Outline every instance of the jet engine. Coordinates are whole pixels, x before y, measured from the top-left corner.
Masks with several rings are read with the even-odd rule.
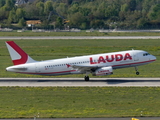
[[[94,72],[91,74],[94,76],[98,76],[109,75],[113,74],[113,70],[111,66],[107,67],[103,67],[98,69]]]

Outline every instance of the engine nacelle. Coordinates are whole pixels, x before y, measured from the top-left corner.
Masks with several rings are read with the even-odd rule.
[[[103,67],[98,69],[94,72],[91,74],[94,76],[98,76],[109,75],[113,74],[113,70],[111,66],[107,67]]]

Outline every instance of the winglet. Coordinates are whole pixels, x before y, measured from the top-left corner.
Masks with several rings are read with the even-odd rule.
[[[35,62],[35,60],[34,60],[26,53],[13,41],[8,41],[7,40],[6,45],[10,54],[10,56],[14,65],[17,65],[22,64]]]

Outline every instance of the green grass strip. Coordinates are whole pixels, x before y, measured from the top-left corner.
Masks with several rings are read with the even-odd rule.
[[[160,91],[160,87],[0,87],[0,93],[1,97],[0,102],[0,118],[32,118],[39,113],[40,118],[67,118],[74,117],[72,118],[81,117],[128,117],[151,116],[160,116],[160,97],[159,95]]]

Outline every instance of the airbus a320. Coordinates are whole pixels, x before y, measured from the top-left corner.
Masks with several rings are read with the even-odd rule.
[[[139,75],[138,71],[137,66],[143,65],[156,61],[156,57],[143,50],[132,50],[116,52],[107,53],[90,55],[84,56],[75,57],[67,58],[57,59],[42,61],[37,61],[33,59],[25,52],[13,41],[8,41],[7,40],[6,45],[10,54],[12,61],[14,65],[6,68],[7,71],[26,74],[42,75],[51,76],[61,75],[74,74],[85,74],[84,80],[89,82],[89,76],[87,75],[91,74],[94,76],[110,75],[113,74],[113,70],[115,69],[131,67],[134,67],[137,75]]]

